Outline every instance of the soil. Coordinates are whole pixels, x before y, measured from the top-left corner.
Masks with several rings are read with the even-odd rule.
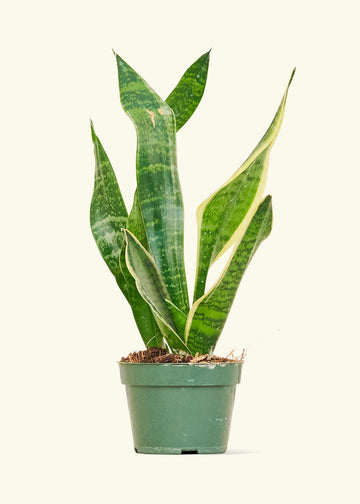
[[[131,353],[126,357],[122,357],[121,362],[136,363],[210,363],[235,362],[244,361],[245,353],[244,349],[242,354],[239,358],[233,357],[231,358],[233,351],[226,357],[220,357],[208,354],[202,355],[197,354],[193,356],[189,354],[177,354],[169,353],[165,348],[151,347],[147,349]]]

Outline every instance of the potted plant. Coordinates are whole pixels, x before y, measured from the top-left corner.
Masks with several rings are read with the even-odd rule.
[[[263,198],[269,155],[280,128],[291,78],[274,118],[261,140],[240,168],[216,191],[201,204],[197,211],[198,238],[196,279],[193,300],[190,306],[184,267],[183,204],[176,162],[176,133],[190,118],[202,98],[207,78],[209,51],[191,65],[165,101],[120,57],[116,55],[122,107],[135,125],[137,136],[136,174],[137,184],[131,211],[127,212],[112,166],[92,124],[91,129],[96,161],[94,190],[90,214],[92,232],[102,256],[131,307],[138,329],[147,349],[119,362],[122,381],[126,386],[135,450],[142,453],[217,453],[226,451],[236,385],[240,380],[243,359],[217,359],[212,356],[227,317],[240,281],[257,248],[270,233],[272,225],[271,196]],[[231,247],[232,252],[218,280],[207,290],[206,283],[209,268]]]

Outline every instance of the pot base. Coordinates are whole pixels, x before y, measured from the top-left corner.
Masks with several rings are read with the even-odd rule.
[[[134,448],[135,452],[141,454],[156,454],[179,455],[207,454],[225,453],[227,448],[226,444],[225,446],[206,447],[202,447],[198,449],[188,448],[184,448],[182,449],[174,447],[152,447]]]

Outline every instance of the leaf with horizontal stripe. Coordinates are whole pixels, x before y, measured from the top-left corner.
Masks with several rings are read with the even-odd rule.
[[[280,129],[284,113],[288,90],[294,74],[293,72],[279,107],[274,118],[265,134],[251,154],[238,170],[226,181],[224,185],[203,202],[197,210],[198,234],[198,245],[196,278],[194,294],[194,302],[204,294],[209,267],[243,235],[262,198],[267,175],[269,154]]]
[[[110,270],[116,278],[122,291],[127,295],[127,287],[120,268],[119,261],[120,250],[124,239],[122,230],[127,224],[128,215],[118,184],[115,174],[109,159],[99,139],[96,134],[92,122],[91,124],[91,133],[94,146],[95,162],[95,174],[94,189],[90,209],[90,222],[93,235],[100,252]]]
[[[162,336],[150,308],[138,292],[134,280],[127,270],[126,265],[121,267],[120,260],[121,250],[124,244],[123,228],[127,225],[128,219],[127,211],[119,188],[115,174],[108,157],[91,123],[91,131],[95,156],[95,177],[94,188],[90,210],[90,220],[92,232],[102,257],[115,277],[117,283],[131,306],[138,329],[146,346],[162,346]]]
[[[127,63],[117,55],[117,61],[121,102],[124,109],[134,123],[137,134],[137,155],[136,162],[138,198],[149,248],[163,279],[172,303],[184,313],[188,314],[189,306],[184,261],[183,232],[183,204],[180,185],[177,170],[175,128],[175,120],[173,111]]]
[[[207,79],[210,51],[209,51],[196,60],[186,71],[175,88],[170,94],[165,101],[172,109],[175,115],[176,121],[176,130],[178,131],[188,120],[192,115],[198,106],[203,95]]]
[[[177,131],[185,124],[195,111],[203,95],[206,83],[209,63],[210,50],[196,60],[186,71],[174,89],[165,101],[172,109],[174,113],[176,122],[176,129]],[[144,225],[138,200],[138,195],[136,190],[132,209],[129,215],[129,219],[127,227],[139,240],[146,249],[149,250]]]
[[[189,313],[185,334],[185,341],[193,355],[197,352],[201,354],[212,353],[225,323],[241,279],[254,254],[262,241],[269,235],[272,225],[272,214],[271,197],[267,196],[257,209],[240,243],[235,245],[232,253],[219,279],[209,291],[195,302]]]

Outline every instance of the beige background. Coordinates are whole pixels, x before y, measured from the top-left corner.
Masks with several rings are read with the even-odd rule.
[[[155,493],[158,502],[228,499],[249,503],[358,503],[359,410],[359,204],[359,46],[357,1],[187,1],[43,1],[3,3],[1,18],[1,237],[1,417],[1,501],[7,504],[33,503],[115,503],[134,495],[137,503]],[[293,67],[297,67],[282,129],[271,157],[267,191],[274,196],[274,231],[258,252],[243,281],[216,352],[223,354],[246,347],[248,356],[236,402],[228,454],[224,456],[173,457],[134,455],[124,391],[120,384],[116,360],[142,345],[128,308],[101,259],[91,235],[88,220],[94,165],[89,126],[90,116],[114,164],[126,202],[130,203],[134,186],[135,132],[119,103],[113,47],[165,98],[189,64],[212,46],[208,86],[200,108],[178,136],[179,169],[186,208],[186,260],[190,285],[195,268],[195,208],[239,166],[267,128],[277,107]]]

